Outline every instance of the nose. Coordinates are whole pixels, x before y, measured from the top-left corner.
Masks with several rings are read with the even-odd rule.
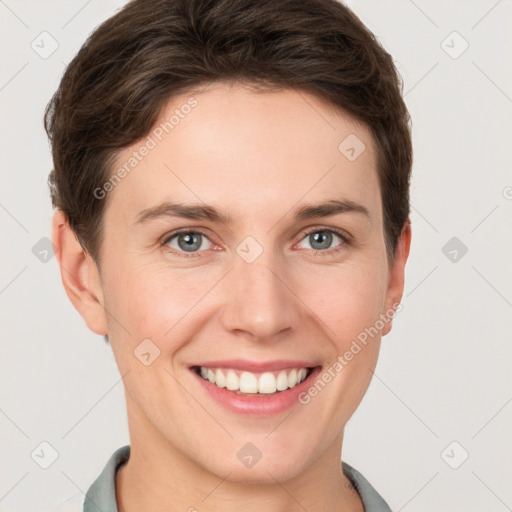
[[[257,262],[248,263],[240,259],[234,263],[234,268],[230,271],[224,284],[226,293],[226,299],[223,310],[222,317],[223,326],[228,331],[238,335],[243,334],[254,341],[262,342],[271,341],[290,333],[297,328],[300,317],[300,302],[294,294],[289,282],[290,278],[268,258],[260,257]]]

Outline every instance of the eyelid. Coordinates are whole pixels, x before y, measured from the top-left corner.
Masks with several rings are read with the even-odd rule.
[[[163,235],[159,240],[159,243],[163,245],[169,242],[173,238],[178,235],[182,233],[200,233],[211,241],[210,238],[204,229],[200,228],[190,227],[186,227],[182,228],[179,228]]]
[[[344,230],[330,226],[317,226],[310,228],[306,228],[300,232],[300,241],[306,236],[317,232],[328,231],[333,232],[339,236],[347,244],[352,242],[352,236]],[[326,252],[325,250],[321,252]]]

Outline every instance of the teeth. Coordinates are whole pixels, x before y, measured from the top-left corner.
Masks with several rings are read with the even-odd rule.
[[[286,371],[282,370],[278,375],[276,383],[276,386],[278,391],[282,391],[288,389],[288,379]]]
[[[231,391],[234,391],[239,390],[239,379],[235,372],[231,370],[230,369],[227,373],[226,380],[226,388]]]
[[[257,377],[253,374],[249,372],[243,372],[240,377],[239,382],[239,388],[241,392],[246,393],[258,393],[258,381]]]
[[[265,372],[261,374],[256,374],[246,371],[238,372],[232,369],[208,368],[200,367],[199,372],[202,378],[216,385],[221,388],[225,388],[231,391],[253,394],[272,394],[278,391],[282,391],[294,387],[305,379],[307,375],[307,368],[302,368],[287,370],[282,370],[279,372]]]
[[[275,393],[277,388],[277,384],[275,376],[270,372],[264,372],[260,377],[258,383],[258,393],[268,394]]]
[[[224,375],[220,369],[217,369],[215,373],[215,383],[218,387],[222,388],[226,387],[226,379]]]

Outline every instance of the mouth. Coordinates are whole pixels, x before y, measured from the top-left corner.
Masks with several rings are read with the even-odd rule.
[[[226,411],[244,416],[259,417],[269,417],[297,406],[305,407],[299,398],[307,391],[321,371],[322,366],[306,361],[277,361],[263,364],[239,360],[235,361],[219,361],[190,366],[189,369],[199,393],[207,400],[219,405]]]
[[[228,390],[238,395],[253,396],[265,396],[277,394],[294,388],[306,380],[316,367],[297,367],[273,371],[259,372],[254,372],[232,368],[211,367],[199,366],[192,366],[191,369],[204,380],[209,382],[219,388]]]

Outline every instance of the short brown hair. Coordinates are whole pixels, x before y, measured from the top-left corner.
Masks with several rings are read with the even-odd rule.
[[[132,0],[113,16],[97,27],[68,66],[59,87],[46,107],[44,126],[51,141],[54,167],[48,178],[53,206],[63,211],[82,246],[99,265],[103,214],[106,201],[96,197],[94,191],[108,181],[117,152],[149,134],[166,102],[174,96],[204,84],[220,81],[239,81],[273,90],[289,87],[311,93],[368,126],[373,136],[377,153],[377,169],[383,206],[384,230],[388,260],[393,261],[397,241],[404,224],[409,220],[409,189],[412,160],[410,117],[402,97],[403,83],[391,57],[352,11],[336,0]]]

